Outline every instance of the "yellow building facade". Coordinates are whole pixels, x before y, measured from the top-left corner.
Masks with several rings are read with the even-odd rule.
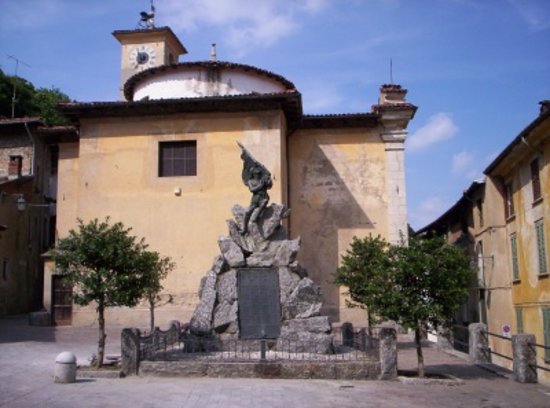
[[[512,141],[486,169],[484,179],[473,183],[453,207],[438,219],[418,232],[445,235],[450,243],[464,243],[477,267],[477,275],[472,282],[469,301],[455,317],[455,322],[466,327],[469,323],[480,322],[487,324],[489,345],[493,362],[511,369],[513,357],[511,339],[513,335],[523,333],[535,334],[537,345],[550,347],[550,204],[550,115],[549,102],[545,101],[541,103],[540,114]],[[548,369],[550,361],[550,349],[535,346],[539,365]],[[550,384],[550,376],[546,370],[538,370],[539,381]],[[465,328],[454,333],[460,337]]]
[[[550,103],[546,101],[542,103],[540,115],[521,133],[514,140],[486,170],[489,185],[495,186],[502,210],[500,211],[503,228],[499,240],[499,246],[506,249],[507,273],[511,288],[513,333],[528,333],[536,335],[536,343],[550,348],[550,160]],[[549,367],[550,361],[550,349],[536,348],[538,364]],[[547,371],[539,370],[539,380],[550,384],[550,376]]]
[[[241,180],[242,163],[238,141],[272,173],[273,187],[269,192],[271,202],[284,204],[292,210],[286,226],[292,237],[301,237],[300,263],[321,287],[325,298],[325,313],[335,322],[351,321],[358,325],[365,325],[363,313],[346,308],[344,291],[334,285],[332,275],[354,235],[379,234],[389,239],[407,231],[403,152],[407,126],[417,108],[404,100],[406,91],[397,85],[382,85],[379,101],[369,113],[313,116],[303,114],[300,94],[291,82],[276,74],[254,67],[214,60],[195,62],[149,64],[151,58],[136,54],[152,51],[148,35],[156,41],[167,41],[165,49],[185,50],[167,28],[114,32],[123,47],[122,76],[129,76],[122,90],[126,101],[65,104],[61,109],[74,123],[78,131],[78,140],[59,143],[57,235],[64,238],[79,218],[86,221],[108,217],[114,222],[121,221],[138,237],[144,237],[152,249],[172,258],[176,265],[164,283],[163,302],[156,312],[158,324],[163,325],[172,320],[188,321],[197,303],[200,281],[219,252],[218,237],[227,234],[226,220],[231,218],[231,208],[236,204],[248,206],[251,194]],[[135,308],[111,308],[106,315],[108,324],[147,326],[148,310],[144,303]],[[72,325],[92,325],[96,320],[95,308],[72,305]],[[49,263],[46,271],[44,297],[47,310],[56,310],[50,282],[56,277],[55,266]],[[140,61],[146,61],[147,67],[140,67]]]

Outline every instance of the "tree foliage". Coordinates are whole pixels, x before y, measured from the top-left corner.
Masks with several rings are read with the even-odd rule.
[[[12,102],[14,87],[16,87],[16,100],[14,112],[14,117],[41,117],[48,125],[60,125],[68,123],[67,119],[55,108],[58,103],[69,102],[69,97],[58,89],[54,87],[50,88],[35,88],[32,83],[22,78],[7,75],[0,69],[0,118],[12,118]]]
[[[160,299],[159,295],[163,288],[162,282],[170,271],[174,269],[175,263],[168,257],[163,257],[157,252],[145,251],[142,256],[142,263],[146,281],[145,297],[148,303],[150,312],[150,330],[153,331],[155,327],[155,316],[154,314],[155,308]]]
[[[84,225],[83,220],[78,220],[78,229],[70,231],[68,237],[61,239],[52,254],[57,270],[64,275],[64,280],[73,286],[73,295],[75,304],[86,305],[95,302],[96,310],[98,314],[99,330],[98,355],[97,363],[100,367],[103,361],[105,342],[105,323],[104,312],[106,307],[117,306],[135,306],[144,295],[148,285],[151,281],[148,271],[148,256],[143,256],[146,246],[143,239],[138,241],[136,237],[130,235],[131,229],[126,229],[122,223],[109,224],[108,218],[101,223],[96,219]]]
[[[423,375],[423,360],[420,341],[422,331],[430,326],[435,328],[450,321],[454,313],[466,299],[472,271],[469,258],[462,249],[445,243],[440,237],[426,239],[410,238],[407,245],[393,245],[378,237],[374,238],[370,236],[362,239],[354,238],[350,248],[344,256],[335,276],[336,283],[348,287],[350,298],[378,318],[384,320],[392,320],[407,328],[414,330],[419,364],[419,375]]]

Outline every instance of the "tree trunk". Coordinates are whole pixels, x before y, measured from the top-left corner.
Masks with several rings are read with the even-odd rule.
[[[371,336],[373,335],[372,326],[372,315],[369,309],[367,309],[367,315],[368,331],[368,335]]]
[[[149,300],[150,320],[150,332],[153,333],[155,326],[155,318],[154,314],[155,304],[155,296],[153,295],[154,296],[149,295],[148,300]]]
[[[98,312],[99,334],[98,349],[97,360],[95,364],[96,367],[101,367],[103,363],[105,351],[105,341],[106,337],[105,332],[105,324],[104,311],[105,307],[104,307],[103,303],[99,303],[97,310]]]
[[[421,340],[422,340],[420,323],[417,323],[417,325],[415,329],[415,342],[417,354],[418,366],[418,376],[420,377],[424,377],[425,375],[424,366],[424,362],[422,350]]]

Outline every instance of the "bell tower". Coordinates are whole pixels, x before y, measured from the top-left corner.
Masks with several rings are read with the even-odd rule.
[[[180,56],[188,52],[169,27],[156,28],[154,24],[154,15],[155,9],[151,1],[151,9],[150,13],[144,12],[140,13],[141,17],[138,23],[138,28],[134,30],[117,30],[112,33],[115,38],[121,43],[121,72],[120,95],[121,100],[125,99],[123,90],[126,82],[130,77],[144,70],[163,65],[177,64]]]

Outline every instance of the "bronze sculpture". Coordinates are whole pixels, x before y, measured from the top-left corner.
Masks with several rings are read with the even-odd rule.
[[[244,146],[237,142],[242,151],[241,158],[243,160],[242,181],[249,189],[252,194],[251,202],[245,213],[241,233],[244,236],[248,231],[248,224],[250,221],[254,222],[261,214],[269,202],[269,196],[267,192],[272,186],[271,174],[266,167],[253,158]],[[254,213],[257,208],[258,210]]]

